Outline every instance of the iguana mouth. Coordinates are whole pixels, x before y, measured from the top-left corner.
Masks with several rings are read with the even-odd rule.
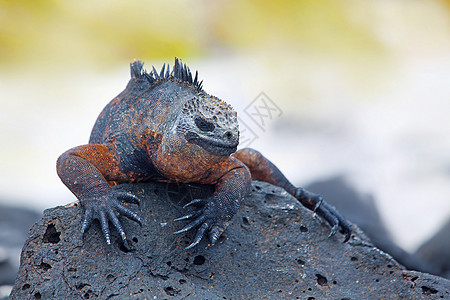
[[[210,139],[209,137],[201,136],[197,134],[192,132],[188,132],[185,136],[187,141],[191,142],[200,146],[207,151],[213,154],[218,155],[229,155],[236,152],[238,143],[234,142],[235,143],[228,143],[220,141]]]

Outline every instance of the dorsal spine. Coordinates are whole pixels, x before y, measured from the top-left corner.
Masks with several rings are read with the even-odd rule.
[[[202,85],[203,81],[198,81],[198,71],[195,72],[195,77],[193,78],[192,74],[189,67],[185,64],[183,65],[182,61],[175,56],[175,64],[171,73],[169,64],[167,64],[167,70],[164,63],[159,73],[152,65],[152,72],[147,72],[143,67],[143,62],[138,60],[130,64],[131,78],[139,80],[145,80],[152,84],[165,79],[175,78],[196,88],[199,92],[202,91]]]

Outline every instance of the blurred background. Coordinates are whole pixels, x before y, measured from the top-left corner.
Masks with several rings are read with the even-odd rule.
[[[369,195],[395,243],[412,253],[447,223],[450,217],[450,1],[439,0],[419,1],[359,1],[355,0],[258,1],[251,0],[231,1],[112,1],[0,0],[0,204],[28,207],[37,211],[75,201],[74,197],[58,178],[55,169],[56,158],[68,148],[87,143],[92,126],[103,107],[126,86],[129,76],[129,63],[136,59],[143,60],[149,69],[153,64],[158,70],[164,62],[173,65],[174,56],[181,58],[194,70],[198,70],[206,91],[230,103],[238,112],[246,144],[259,150],[273,161],[296,185],[303,186],[318,181],[339,177],[362,195]]]

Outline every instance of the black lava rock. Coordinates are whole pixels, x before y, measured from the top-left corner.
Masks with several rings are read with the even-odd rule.
[[[185,250],[196,232],[191,232],[184,235],[174,235],[185,223],[172,221],[187,213],[181,206],[194,198],[201,197],[212,190],[186,185],[179,186],[160,183],[133,184],[118,186],[121,190],[132,192],[142,200],[140,209],[131,204],[127,207],[139,212],[143,222],[142,228],[129,219],[121,218],[129,241],[128,247],[122,244],[118,235],[114,232],[111,246],[106,245],[98,225],[94,224],[83,241],[80,231],[82,219],[81,208],[76,204],[46,210],[42,219],[34,225],[22,252],[20,271],[11,295],[11,299],[191,299],[246,299],[250,298],[327,299],[385,299],[400,298],[409,299],[450,298],[450,281],[432,275],[406,270],[389,256],[374,246],[356,226],[349,242],[344,244],[342,234],[327,238],[330,227],[282,190],[265,183],[253,182],[253,192],[244,200],[238,213],[215,246],[208,246],[205,240],[193,249]]]
[[[407,269],[430,273],[441,276],[443,275],[439,266],[430,263],[419,255],[407,252],[395,243],[382,220],[374,199],[371,195],[359,193],[345,181],[344,177],[339,176],[325,180],[315,182],[306,187],[305,189],[322,194],[327,201],[333,205],[351,221],[364,231],[374,245],[378,248],[392,256],[395,260],[407,268]]]
[[[13,285],[19,269],[19,256],[24,243],[28,236],[30,227],[43,215],[33,210],[22,208],[3,205],[0,205],[0,286],[9,285]]]

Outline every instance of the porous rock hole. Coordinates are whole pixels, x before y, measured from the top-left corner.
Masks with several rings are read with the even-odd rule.
[[[43,236],[43,243],[51,243],[55,244],[59,242],[60,240],[60,232],[57,231],[55,225],[51,223],[47,226],[47,228]]]
[[[167,295],[172,296],[176,296],[174,295],[178,294],[178,290],[177,292],[173,287],[169,286],[165,288],[164,287],[164,291],[165,291]]]
[[[127,247],[124,243],[120,243],[119,246],[119,248],[122,252],[127,253],[131,252],[132,250],[128,248]]]
[[[425,295],[429,295],[438,293],[438,290],[435,289],[430,287],[425,286],[421,286],[422,292]]]
[[[45,271],[50,270],[48,269],[52,268],[50,264],[42,262],[39,267],[41,267],[39,268]]]
[[[193,263],[196,265],[200,265],[204,264],[206,260],[204,256],[200,255],[198,255],[194,257],[194,259]]]
[[[322,286],[326,286],[328,282],[327,279],[327,278],[320,274],[316,274],[317,279],[317,283]]]

